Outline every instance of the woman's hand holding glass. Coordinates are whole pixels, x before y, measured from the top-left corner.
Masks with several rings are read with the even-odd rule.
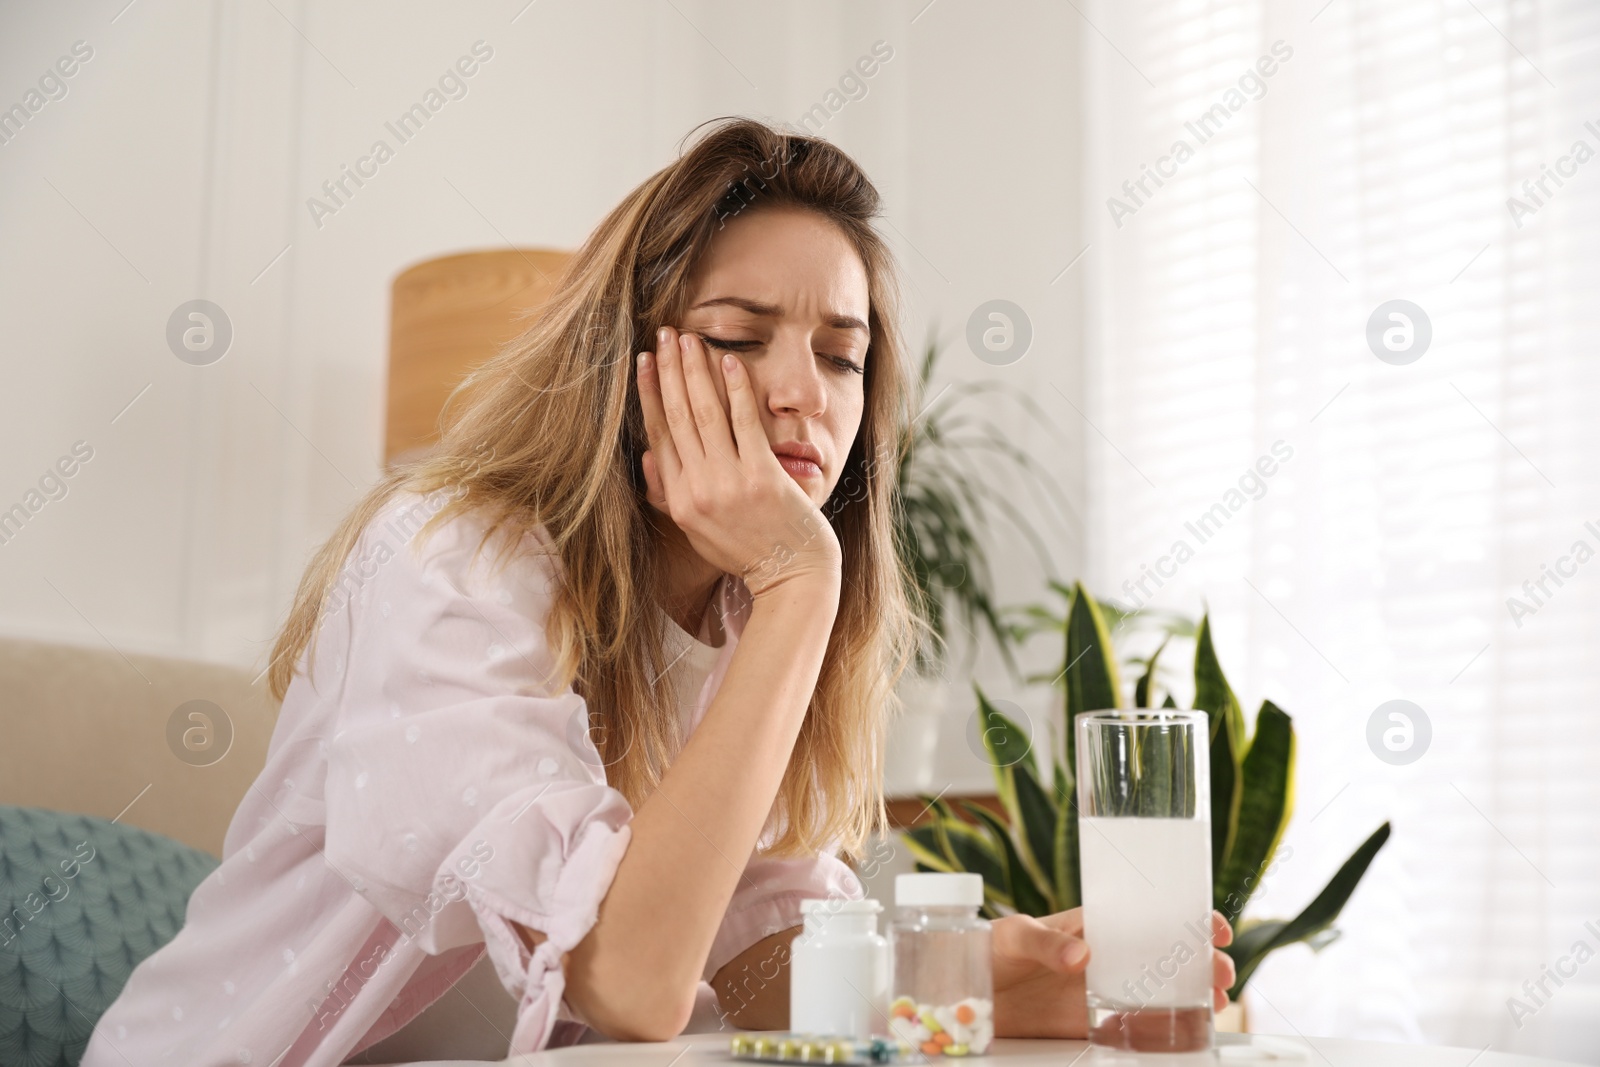
[[[995,1035],[1005,1037],[1082,1039],[1088,1034],[1088,1010],[1086,998],[1086,972],[1090,952],[1084,936],[1083,909],[1079,907],[1037,918],[1014,914],[993,922],[992,958],[995,998]],[[1219,1013],[1228,1005],[1228,992],[1237,978],[1234,963],[1220,948],[1233,942],[1233,929],[1221,913],[1213,910],[1211,945],[1213,1009]],[[1153,1015],[1148,1018],[1152,1026],[1160,1021]]]
[[[793,580],[827,582],[836,594],[842,573],[840,546],[830,524],[776,458],[764,429],[748,370],[731,352],[713,362],[699,336],[664,327],[657,331],[657,351],[638,355],[638,384],[649,444],[642,461],[649,503],[669,515],[701,557],[723,571],[741,576],[755,598]]]

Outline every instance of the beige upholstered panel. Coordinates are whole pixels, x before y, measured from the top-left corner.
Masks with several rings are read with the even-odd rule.
[[[133,655],[125,659],[114,650],[0,638],[0,804],[41,807],[113,818],[126,809],[119,822],[158,832],[220,857],[225,833],[239,802],[263,766],[277,711],[263,681],[252,688],[250,673],[225,666]],[[169,745],[169,723],[176,708],[199,699],[221,708],[232,727],[232,743],[215,763],[216,748],[206,749],[203,722],[185,717],[175,732],[180,749],[187,729],[191,763],[181,759]]]

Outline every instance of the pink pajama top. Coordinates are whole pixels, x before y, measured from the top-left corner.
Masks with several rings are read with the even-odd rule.
[[[581,697],[549,680],[554,661],[543,630],[560,561],[543,551],[544,534],[497,531],[480,552],[484,524],[474,516],[455,517],[413,544],[413,535],[447,498],[402,492],[367,525],[324,609],[317,636],[314,679],[298,673],[287,691],[263,768],[229,824],[222,864],[193,892],[181,932],[137,967],[119,997],[99,1020],[82,1061],[83,1067],[250,1065],[333,1067],[401,1029],[487,957],[515,1009],[510,1054],[578,1042],[587,1029],[565,1002],[561,957],[587,935],[629,841],[631,808],[607,780]],[[801,924],[800,901],[812,897],[864,895],[855,873],[832,854],[783,861],[761,858],[758,844],[732,898],[703,969],[699,1003],[713,1002],[706,979],[760,938]],[[676,628],[687,671],[662,676],[678,685],[684,738],[700,722],[728,667],[751,605],[742,581],[727,576],[715,595],[727,639],[713,650]],[[532,953],[512,928],[513,920],[547,936]],[[516,547],[501,566],[495,552],[515,538]],[[761,845],[776,836],[770,820]]]

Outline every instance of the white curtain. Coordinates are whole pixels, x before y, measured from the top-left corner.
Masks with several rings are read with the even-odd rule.
[[[1087,405],[1093,586],[1121,602],[1212,614],[1223,664],[1252,717],[1264,697],[1287,709],[1299,730],[1297,800],[1284,861],[1246,915],[1288,917],[1309,901],[1352,849],[1386,818],[1395,831],[1340,920],[1343,937],[1321,952],[1285,948],[1257,973],[1246,1001],[1253,1030],[1514,1050],[1600,1064],[1600,354],[1594,346],[1600,261],[1600,10],[1593,0],[1308,1],[1118,0],[1083,4],[1086,79]],[[1368,741],[1374,711],[1391,699],[1418,706],[1411,735]]]

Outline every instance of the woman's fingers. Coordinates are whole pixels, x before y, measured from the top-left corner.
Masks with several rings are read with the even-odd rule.
[[[1232,958],[1218,947],[1214,947],[1212,952],[1213,958],[1214,1009],[1219,1012],[1225,1009],[1228,1003],[1227,991],[1231,989],[1236,979],[1236,967]],[[1234,940],[1232,927],[1220,912],[1214,910],[1212,914],[1213,938],[1213,946],[1226,946]]]
[[[1084,929],[1082,908],[1075,908],[1020,922],[1010,917],[994,924],[996,953],[1006,951],[1013,955],[1037,960],[1056,970],[1077,971],[1088,957],[1088,945],[1082,938]],[[1228,1003],[1227,993],[1236,980],[1236,968],[1232,958],[1218,947],[1212,947],[1213,1001],[1216,1012],[1224,1010]],[[1232,929],[1220,912],[1212,912],[1214,946],[1228,945],[1233,939]]]
[[[1233,940],[1233,931],[1229,923],[1219,910],[1212,913],[1213,938],[1213,944],[1220,947],[1230,944]]]
[[[646,501],[660,511],[667,512],[669,507],[664,484],[655,455],[652,450],[646,450],[641,457],[641,466],[646,484]]]
[[[1213,949],[1213,986],[1225,992],[1233,986],[1236,978],[1236,969],[1232,958],[1227,954],[1219,950]]]
[[[995,951],[1009,956],[1035,961],[1057,971],[1074,971],[1082,969],[1086,965],[1089,954],[1088,946],[1082,939],[1038,918],[1019,914],[994,925]]]
[[[1040,917],[1039,921],[1053,928],[1078,937],[1082,937],[1084,928],[1083,915],[1083,910],[1081,906]]]
[[[683,369],[684,359],[676,331],[664,326],[657,333],[658,342],[654,364],[664,412],[664,419],[680,465],[692,463],[704,457],[704,450],[691,406]]]
[[[747,370],[741,361],[732,353],[723,353],[720,359],[720,372],[728,399],[730,418],[735,440],[741,459],[748,462],[766,452],[770,453],[771,447],[762,424]]]
[[[637,362],[638,384],[638,404],[645,415],[645,438],[651,444],[638,459],[638,465],[645,476],[645,500],[661,511],[667,510],[667,475],[661,470],[669,466],[675,479],[682,468],[678,462],[678,453],[672,445],[672,430],[668,429],[666,415],[661,407],[661,385],[653,356],[648,352],[640,352]]]
[[[734,443],[722,402],[712,378],[712,372],[705,347],[700,337],[691,333],[680,333],[683,375],[695,425],[707,456],[721,456],[731,463],[737,462]]]
[[[681,465],[666,418],[660,388],[659,366],[653,353],[647,351],[638,353],[637,362],[638,389],[650,453],[655,462],[658,482],[664,470],[675,476]]]

